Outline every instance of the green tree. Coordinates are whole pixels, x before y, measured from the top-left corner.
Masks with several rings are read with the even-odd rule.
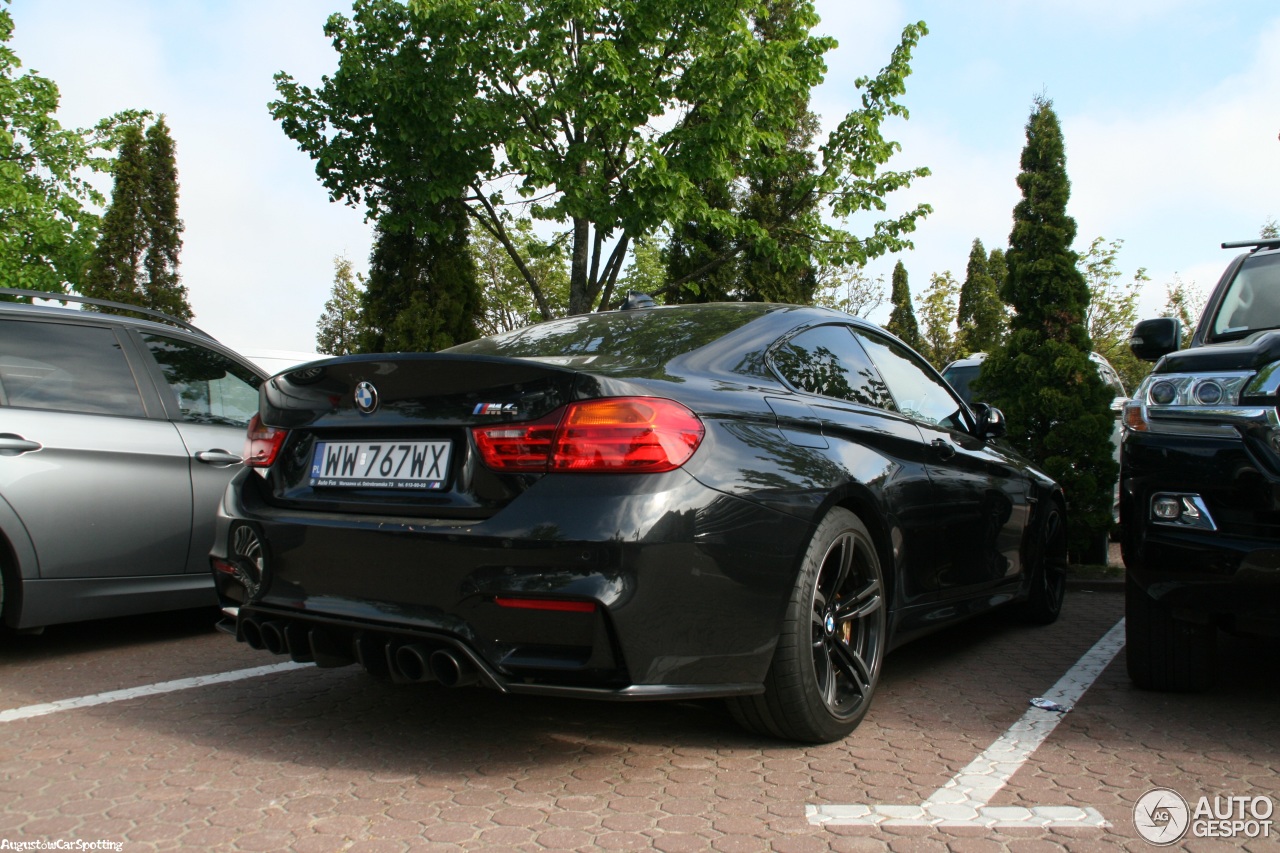
[[[740,0],[690,4],[681,0],[548,0],[479,4],[455,0],[357,0],[351,19],[335,14],[325,28],[339,54],[339,69],[313,90],[281,72],[271,109],[285,133],[317,161],[317,172],[332,196],[379,216],[396,186],[405,183],[419,209],[430,210],[447,199],[463,199],[473,220],[499,240],[525,278],[543,318],[553,316],[544,289],[507,231],[515,210],[563,228],[569,249],[571,314],[608,306],[633,241],[674,223],[712,224],[732,241],[725,253],[775,250],[767,226],[744,208],[717,209],[700,191],[704,184],[786,173],[792,156],[781,131],[825,72],[822,57],[835,42],[809,33],[818,20],[810,0],[799,0],[766,36],[756,25],[770,5]],[[791,223],[818,261],[857,262],[908,246],[905,235],[929,209],[923,205],[873,224],[868,234],[856,237],[844,224],[853,214],[884,208],[883,197],[927,172],[882,169],[899,147],[881,135],[885,119],[907,115],[896,99],[905,91],[911,53],[926,29],[922,23],[907,27],[888,64],[877,76],[856,81],[863,102],[825,139],[822,162],[791,195],[815,204]],[[447,223],[432,220],[419,225],[448,234]]]
[[[482,229],[473,233],[471,249],[482,296],[482,311],[476,322],[482,335],[491,335],[516,329],[542,320],[541,315],[522,274],[497,238]],[[531,220],[514,222],[509,229],[510,238],[520,249],[523,256],[530,258],[529,266],[544,285],[544,293],[553,313],[559,315],[565,313],[568,296],[568,271],[563,250],[559,244],[541,242],[534,234]]]
[[[112,166],[113,182],[111,201],[101,220],[100,236],[89,260],[81,290],[84,295],[152,308],[189,321],[193,315],[177,271],[183,226],[178,216],[178,187],[175,149],[163,116],[144,133],[140,122],[129,123],[119,129],[117,155]]]
[[[1260,230],[1260,237],[1264,239],[1273,239],[1280,238],[1280,224],[1278,224],[1274,217],[1268,217]]]
[[[953,321],[957,314],[957,301],[961,287],[950,272],[932,275],[930,286],[921,297],[919,311],[923,348],[921,352],[939,371],[959,355],[956,337],[952,330]]]
[[[638,238],[633,245],[632,262],[619,277],[618,294],[623,297],[630,292],[651,293],[660,291],[664,286],[666,275],[664,259],[664,246],[657,236]]]
[[[1107,359],[1119,374],[1127,390],[1132,391],[1151,370],[1151,365],[1138,359],[1129,349],[1129,341],[1138,317],[1138,301],[1142,289],[1149,280],[1145,268],[1139,268],[1128,281],[1124,281],[1117,262],[1117,256],[1123,244],[1122,240],[1108,241],[1101,236],[1093,240],[1088,251],[1080,257],[1078,266],[1086,281],[1090,295],[1086,318],[1093,350]]]
[[[819,271],[818,278],[819,288],[814,301],[818,305],[842,311],[851,315],[865,318],[883,304],[885,296],[883,277],[872,278],[866,275],[860,266],[843,265],[834,267],[827,267]]]
[[[885,328],[916,351],[925,354],[925,342],[921,336],[914,310],[907,272],[903,263],[899,260],[892,271],[890,300],[892,307],[890,317]]]
[[[1183,341],[1189,340],[1194,334],[1205,305],[1206,298],[1202,290],[1193,282],[1184,282],[1176,272],[1173,281],[1165,285],[1167,295],[1164,316],[1180,319],[1183,329]]]
[[[87,180],[90,173],[107,171],[110,161],[106,155],[116,124],[137,114],[121,114],[101,122],[93,129],[64,129],[56,117],[60,96],[56,83],[33,72],[19,73],[23,63],[8,45],[15,29],[6,1],[0,7],[0,281],[11,287],[61,293],[80,284],[88,257],[96,241],[98,218],[93,209],[105,200]]]
[[[473,256],[468,247],[468,227],[466,209],[457,199],[441,202],[435,210],[425,213],[414,209],[411,199],[399,204],[393,201],[378,222],[366,288],[362,298],[364,335],[360,344],[362,352],[431,352],[471,340],[478,336],[477,318],[483,309]],[[448,222],[453,229],[446,233],[422,223],[437,225]]]
[[[961,355],[979,352],[990,352],[1001,346],[1007,327],[1007,316],[1004,305],[1000,298],[995,277],[990,272],[991,261],[980,239],[974,239],[966,271],[966,278],[959,290],[957,319],[956,352]]]
[[[1023,196],[1015,207],[1002,298],[1012,306],[1011,330],[1005,346],[990,355],[977,382],[978,390],[1006,413],[1010,441],[1061,483],[1070,506],[1069,545],[1078,555],[1105,535],[1111,525],[1112,491],[1118,474],[1111,441],[1113,418],[1109,407],[1113,395],[1089,360],[1090,342],[1087,326],[1089,288],[1077,265],[1078,257],[1072,249],[1077,224],[1065,213],[1070,192],[1064,143],[1058,119],[1049,100],[1038,98],[1027,125],[1018,183]]]
[[[319,352],[334,356],[349,355],[359,352],[359,345],[363,332],[361,313],[361,299],[365,281],[364,276],[354,271],[350,260],[342,256],[335,256],[334,261],[335,274],[330,299],[326,301],[323,312],[317,324],[316,346]]]

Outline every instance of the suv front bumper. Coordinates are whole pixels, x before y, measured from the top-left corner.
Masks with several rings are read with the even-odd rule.
[[[1121,482],[1121,519],[1124,530],[1123,547],[1129,576],[1150,596],[1173,608],[1181,618],[1214,622],[1257,632],[1267,625],[1266,633],[1280,633],[1280,472],[1248,439],[1132,431],[1125,436]],[[1159,519],[1153,510],[1153,499],[1161,495],[1196,496],[1210,521],[1196,525]]]

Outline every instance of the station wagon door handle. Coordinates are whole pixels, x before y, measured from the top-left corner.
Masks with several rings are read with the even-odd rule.
[[[0,434],[0,456],[15,456],[32,451],[40,450],[42,445],[37,442],[28,440],[15,434]]]
[[[931,447],[934,449],[941,460],[945,461],[949,460],[956,455],[955,448],[948,442],[941,438],[936,438],[931,443]]]
[[[212,449],[195,453],[195,457],[199,462],[220,467],[228,466],[240,463],[243,461],[242,457],[231,453],[221,449]]]

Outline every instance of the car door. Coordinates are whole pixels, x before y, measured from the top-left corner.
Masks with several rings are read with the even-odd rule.
[[[998,586],[1019,578],[1023,570],[1020,555],[1023,535],[1029,520],[1032,500],[1031,483],[1019,460],[999,446],[979,438],[967,408],[923,359],[895,340],[861,327],[854,332],[893,395],[897,408],[914,421],[930,451],[927,467],[934,489],[934,538],[937,544],[937,589],[947,595],[961,589]]]
[[[148,399],[146,384],[140,387],[114,324],[0,319],[0,386],[4,387],[0,409],[0,494],[18,516],[35,549],[41,579],[149,576],[178,573],[186,569],[192,500],[186,450],[173,425],[148,408],[159,406],[153,392]]]
[[[258,390],[263,378],[258,370],[241,361],[190,338],[154,332],[138,332],[139,340],[158,366],[162,384],[163,403],[179,434],[189,457],[192,509],[190,554],[187,569],[191,572],[208,572],[208,553],[213,543],[216,511],[229,481],[241,467],[246,426],[258,407]]]
[[[901,597],[907,601],[936,588],[936,555],[940,545],[934,524],[934,488],[928,474],[929,452],[915,423],[896,411],[888,390],[874,365],[844,324],[827,324],[804,329],[773,348],[769,357],[777,373],[803,396],[793,401],[768,400],[779,419],[779,427],[792,443],[799,443],[790,433],[805,437],[806,445],[824,448],[824,457],[837,462],[839,478],[863,484],[882,501],[880,509],[889,520],[891,536],[902,570]],[[839,485],[833,472],[833,480],[827,487]]]

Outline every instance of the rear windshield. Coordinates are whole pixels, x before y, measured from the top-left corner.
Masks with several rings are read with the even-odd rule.
[[[739,328],[771,310],[765,303],[654,308],[579,315],[536,325],[452,347],[443,352],[522,358],[605,372],[658,367],[679,356],[700,348]]]
[[[1280,328],[1280,254],[1247,257],[1227,288],[1211,326],[1211,334],[1214,339],[1239,338],[1258,330]]]

